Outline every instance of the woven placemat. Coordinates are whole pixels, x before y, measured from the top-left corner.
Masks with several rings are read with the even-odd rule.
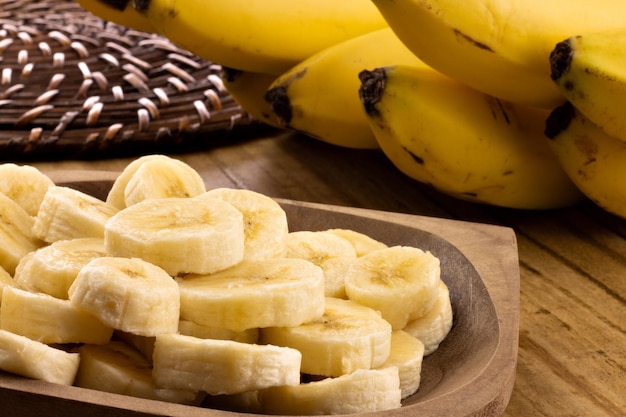
[[[220,67],[177,47],[163,37],[134,30],[102,20],[83,9],[76,2],[64,0],[0,0],[0,156],[4,161],[12,159],[89,158],[147,153],[168,148],[211,145],[255,124],[254,120],[234,102],[219,78]]]

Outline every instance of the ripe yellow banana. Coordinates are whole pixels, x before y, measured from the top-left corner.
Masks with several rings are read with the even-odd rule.
[[[151,33],[155,33],[155,30],[146,17],[139,13],[133,6],[131,0],[77,0],[77,3],[86,10],[103,19],[123,26],[144,32]]]
[[[599,126],[595,124],[568,102],[557,108],[551,113],[546,122],[546,134],[550,139],[550,146],[558,157],[560,163],[565,171],[579,188],[586,195],[599,206],[612,213],[626,219],[626,184],[624,180],[626,163],[626,142],[609,135]]]
[[[394,64],[424,65],[397,37],[389,28],[383,28],[334,45],[315,54],[288,70],[275,80],[269,88],[266,97],[276,117],[283,126],[332,144],[352,148],[375,149],[379,147],[363,112],[358,96],[359,82],[358,75],[361,70]]]
[[[626,44],[626,30],[622,28],[618,30],[592,33],[581,36],[573,36],[557,44],[551,55],[552,77],[558,87],[566,98],[582,113],[610,135],[626,142],[626,119],[622,110],[626,107],[626,50],[620,46]]]
[[[372,127],[384,152],[399,169],[412,178],[431,185],[441,191],[461,199],[511,208],[544,209],[567,206],[583,201],[583,196],[561,168],[544,135],[544,121],[550,111],[506,102],[465,86],[438,73],[405,66],[392,66],[362,73],[361,97]]]
[[[395,32],[422,60],[436,69],[477,89],[505,100],[551,108],[563,102],[562,96],[551,82],[550,75],[549,55],[555,44],[571,36],[612,28],[623,27],[626,2],[619,0],[582,1],[574,2],[567,0],[472,0],[468,1],[446,0],[373,0]]]
[[[323,49],[346,39],[384,27],[386,23],[374,5],[368,0],[302,0],[298,1],[284,0],[249,1],[243,0],[189,0],[185,1],[167,0],[134,0],[135,8],[146,16],[159,33],[173,42],[199,56],[221,65],[248,71],[274,74],[278,75],[309,56]]]

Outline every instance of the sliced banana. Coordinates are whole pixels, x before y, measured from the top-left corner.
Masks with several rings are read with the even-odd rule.
[[[201,325],[190,320],[180,319],[178,327],[178,332],[181,334],[206,339],[230,340],[245,343],[257,343],[259,339],[259,328],[252,328],[240,331],[236,331],[224,328]]]
[[[204,180],[196,170],[181,160],[162,156],[145,159],[138,165],[136,170],[130,177],[124,189],[124,205],[128,207],[147,199],[156,198],[187,198],[199,195],[206,191]]]
[[[395,409],[401,407],[401,391],[399,387],[399,380],[398,369],[394,367],[390,367],[383,369],[361,369],[349,374],[334,378],[328,378],[318,381],[303,383],[296,386],[286,386],[270,388],[260,391],[259,396],[262,409],[265,414],[288,415],[316,415],[357,414]]]
[[[295,349],[269,345],[258,345],[225,340],[203,339],[177,334],[163,334],[156,337],[153,358],[153,377],[158,385],[167,388],[203,391],[212,395],[243,393],[273,386],[296,385],[300,382],[300,372],[301,354]]]
[[[35,293],[12,287],[5,287],[2,293],[2,307],[0,311],[0,327],[5,330],[48,344],[86,343],[101,344],[108,342],[112,335],[114,329],[102,323],[96,316],[76,308],[67,300],[62,300],[43,293]]]
[[[322,316],[324,309],[324,279],[322,269],[306,260],[290,258],[271,258],[260,261],[244,261],[233,267],[217,273],[204,275],[188,275],[177,279],[180,288],[181,318],[206,326],[226,328],[237,331],[272,326],[296,326],[308,321],[315,320]]]
[[[387,248],[388,245],[375,239],[368,235],[351,229],[337,228],[329,229],[327,231],[343,238],[349,241],[355,247],[357,258],[375,250]]]
[[[31,216],[37,215],[39,207],[48,188],[54,185],[53,181],[47,176],[35,167],[28,165],[19,165],[12,163],[2,163],[0,166],[0,192],[12,199],[20,206]]]
[[[453,310],[449,290],[444,282],[440,280],[439,285],[440,289],[434,305],[425,314],[418,318],[410,321],[404,328],[406,332],[421,340],[425,346],[424,356],[432,354],[446,337],[452,328],[453,322]]]
[[[15,274],[15,270],[22,257],[42,246],[43,242],[33,235],[32,231],[34,220],[26,211],[13,200],[5,195],[0,193],[0,243],[0,266],[4,269],[11,275]]]
[[[1,296],[2,292],[5,287],[17,287],[18,285],[16,281],[14,279],[4,268],[0,267],[0,310],[1,308]]]
[[[53,186],[48,189],[44,197],[31,232],[38,238],[48,243],[60,240],[88,237],[103,237],[105,223],[119,210],[114,207],[92,196],[75,189],[63,186]]]
[[[32,291],[45,293],[57,298],[68,299],[68,290],[81,268],[94,258],[107,255],[104,245],[104,239],[100,238],[81,238],[56,241],[24,256],[16,268],[14,279],[22,288]]]
[[[421,380],[421,373],[424,354],[424,344],[417,338],[402,330],[397,330],[392,333],[391,340],[391,351],[388,359],[380,368],[393,367],[397,367],[399,374],[401,393],[401,398],[404,399],[418,391]]]
[[[77,349],[81,359],[76,377],[75,386],[107,392],[181,404],[196,405],[200,403],[203,396],[197,392],[186,390],[169,389],[158,387],[152,377],[152,367],[150,362],[139,352],[125,342],[117,340],[113,340],[103,345],[94,345],[86,344]]]
[[[369,369],[381,366],[389,357],[391,340],[391,325],[380,317],[379,313],[370,308],[351,301],[328,297],[325,301],[324,314],[317,319],[298,326],[261,328],[261,342],[281,346],[289,346],[302,352],[302,373],[333,377],[351,373],[359,369]]]
[[[79,366],[80,358],[78,353],[70,353],[20,335],[0,329],[0,369],[12,373],[26,377],[64,385],[72,385]]]
[[[178,327],[180,304],[178,285],[164,270],[142,259],[113,257],[106,256],[95,258],[82,268],[68,291],[69,299],[73,305],[92,314],[105,324],[115,329],[144,336],[154,336],[158,334],[176,332]]]
[[[280,257],[284,256],[286,249],[286,239],[288,232],[287,216],[283,208],[273,199],[263,194],[245,189],[218,188],[210,190],[198,197],[219,198],[231,204],[241,212],[243,216],[245,239],[244,260],[259,260],[267,258]]]
[[[425,314],[435,302],[439,288],[440,272],[440,264],[439,259],[430,253],[414,247],[402,246],[396,246],[374,251],[357,259],[352,265],[345,280],[346,292],[348,298],[381,312],[383,318],[390,322],[394,330],[403,329],[411,319]]]
[[[148,199],[120,211],[107,222],[104,233],[105,249],[113,256],[141,258],[161,267],[173,276],[185,273],[212,273],[235,265],[243,259],[244,249],[244,232],[243,217],[240,211],[230,204],[218,199],[211,199],[173,198]]]
[[[325,296],[330,297],[345,298],[345,271],[351,260],[356,258],[356,250],[351,242],[329,231],[297,231],[291,232],[287,235],[286,244],[287,248],[285,257],[305,259],[321,267],[324,272],[325,278]]]

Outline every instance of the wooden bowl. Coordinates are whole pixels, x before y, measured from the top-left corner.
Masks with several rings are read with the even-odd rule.
[[[329,228],[349,228],[365,233],[390,245],[411,245],[430,251],[441,259],[442,278],[449,287],[454,311],[453,326],[448,336],[436,351],[424,359],[420,390],[405,400],[402,408],[374,413],[377,417],[471,417],[500,416],[509,400],[515,377],[518,341],[519,297],[519,265],[515,235],[511,228],[410,215],[308,203],[277,199],[287,212],[291,230],[321,230]],[[64,417],[72,415],[91,416],[117,416],[230,417],[237,413],[135,398],[74,387],[67,387],[0,373],[0,402],[3,416]],[[71,186],[104,199],[116,173],[88,172],[53,172],[48,174],[59,184]]]

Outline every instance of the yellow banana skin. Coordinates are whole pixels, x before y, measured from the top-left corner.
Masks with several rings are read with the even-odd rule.
[[[621,45],[626,45],[626,28],[615,31],[606,31],[571,37],[557,44],[551,55],[552,78],[565,97],[583,114],[601,128],[609,135],[626,142],[626,117],[624,117],[624,108],[626,108],[626,51]]]
[[[384,28],[337,44],[315,54],[278,77],[270,87],[266,96],[280,122],[286,127],[331,144],[355,149],[375,149],[379,147],[363,111],[358,94],[360,83],[358,76],[360,71],[386,65],[402,63],[426,67],[395,35],[390,28]]]
[[[391,66],[362,72],[360,95],[370,123],[383,151],[398,169],[414,179],[432,186],[442,192],[463,200],[517,209],[549,209],[569,206],[582,201],[584,197],[561,168],[543,133],[548,110],[508,103],[465,86],[436,72],[407,66]]]
[[[236,102],[255,119],[273,127],[282,128],[281,124],[274,115],[270,105],[264,98],[264,94],[277,77],[270,74],[243,71],[226,67],[222,67],[220,75],[225,87]]]
[[[562,167],[578,187],[588,198],[607,211],[621,217],[626,218],[626,155],[626,142],[609,135],[601,128],[586,117],[569,102],[557,108],[551,113],[546,122],[546,134],[550,139],[550,145],[557,156]]]
[[[123,26],[147,33],[156,33],[155,29],[147,19],[134,8],[131,0],[77,0],[77,2],[82,8],[103,19],[117,24]]]
[[[564,0],[373,0],[390,25],[398,35],[423,61],[445,74],[481,91],[508,101],[543,107],[552,108],[564,101],[558,89],[551,83],[549,56],[556,43],[572,36],[623,26],[626,2],[620,0],[574,1]]]
[[[267,0],[263,1],[233,0],[134,0],[135,7],[140,10],[161,34],[180,46],[203,58],[221,65],[248,71],[274,74],[278,75],[309,56],[340,41],[387,26],[376,7],[368,0]]]

